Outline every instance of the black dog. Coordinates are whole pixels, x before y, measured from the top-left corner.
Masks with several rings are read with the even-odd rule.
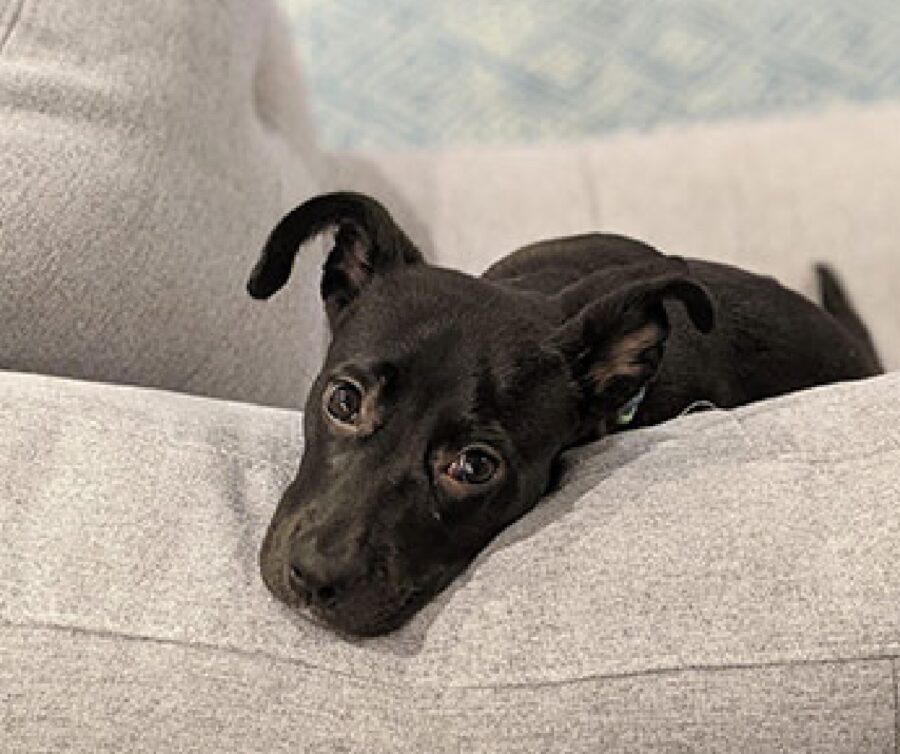
[[[533,507],[547,488],[562,450],[619,429],[651,425],[675,417],[696,400],[727,408],[820,384],[876,375],[881,369],[870,338],[830,271],[819,267],[824,310],[772,280],[719,264],[666,256],[638,241],[614,235],[596,234],[539,243],[507,256],[479,278],[429,265],[380,203],[360,194],[340,193],[316,197],[285,216],[270,236],[247,287],[252,296],[266,299],[287,282],[298,247],[321,231],[337,225],[335,244],[324,265],[321,292],[333,336],[326,361],[310,392],[305,409],[305,448],[298,474],[281,499],[259,554],[263,579],[275,596],[292,606],[307,605],[332,626],[349,634],[370,635],[395,629],[456,576],[498,532]]]

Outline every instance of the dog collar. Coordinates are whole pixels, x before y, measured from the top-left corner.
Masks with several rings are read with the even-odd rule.
[[[626,426],[632,422],[646,393],[646,388],[642,387],[629,401],[624,404],[617,413],[615,421],[617,426]]]

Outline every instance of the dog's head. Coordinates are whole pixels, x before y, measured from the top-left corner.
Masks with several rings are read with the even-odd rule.
[[[367,196],[342,193],[317,197],[291,211],[272,232],[247,287],[253,297],[268,298],[287,281],[297,249],[318,232],[336,226],[335,244],[324,265],[321,291],[333,338],[325,362],[308,396],[304,417],[305,447],[298,474],[281,498],[259,554],[263,579],[276,597],[292,606],[307,606],[339,631],[359,635],[381,634],[398,626],[457,575],[497,533],[532,507],[546,490],[559,452],[603,426],[657,371],[668,329],[663,299],[680,298],[698,329],[712,327],[712,308],[704,289],[688,278],[683,262],[660,256],[637,278],[628,267],[591,277],[551,298],[429,265],[383,207]]]

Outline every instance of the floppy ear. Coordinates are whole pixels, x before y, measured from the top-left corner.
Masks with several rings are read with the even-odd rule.
[[[336,317],[359,293],[372,277],[402,265],[424,262],[421,254],[383,206],[371,197],[359,193],[339,192],[317,196],[300,205],[283,217],[271,233],[246,285],[250,295],[258,299],[266,299],[279,290],[289,278],[295,257],[301,245],[331,227],[338,226],[334,247],[325,262],[321,284],[321,293],[329,320],[333,327]]]
[[[661,257],[646,264],[622,266],[593,275],[560,293],[559,300],[568,316],[554,335],[554,345],[562,351],[585,395],[590,418],[605,419],[612,417],[655,376],[661,364],[670,327],[663,301],[673,298],[683,304],[692,323],[703,334],[714,328],[714,307],[709,293],[700,283],[691,278],[686,263],[677,257]],[[595,296],[576,311],[571,311],[576,302],[582,302],[593,291]]]

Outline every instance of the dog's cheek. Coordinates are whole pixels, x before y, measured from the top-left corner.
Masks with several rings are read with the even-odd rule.
[[[288,602],[292,599],[292,593],[284,578],[285,568],[285,550],[280,544],[280,527],[272,522],[261,544],[258,558],[261,578],[268,589],[278,599]]]
[[[275,511],[260,545],[258,560],[261,576],[265,584],[274,595],[283,601],[290,602],[294,599],[294,594],[285,580],[286,567],[291,537],[302,525],[303,520],[309,513],[309,506],[304,506],[302,497],[295,492],[296,478],[282,496]]]
[[[510,482],[508,489],[504,493],[505,505],[498,507],[501,518],[501,527],[505,528],[533,509],[549,485],[550,479],[550,463],[542,463],[516,475]]]
[[[434,517],[432,506],[410,505],[402,513],[387,524],[386,531],[391,532],[382,551],[387,553],[384,565],[388,588],[396,591],[402,600],[402,591],[412,588],[431,597],[442,585],[444,574],[466,559],[470,546],[467,540],[472,527],[451,523],[442,517]]]

